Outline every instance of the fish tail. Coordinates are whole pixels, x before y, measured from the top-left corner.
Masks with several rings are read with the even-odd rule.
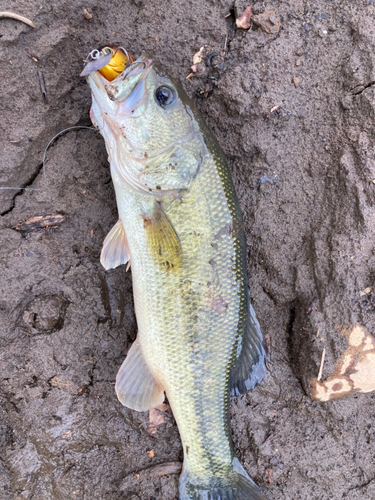
[[[258,486],[254,483],[236,457],[233,462],[233,468],[228,468],[228,473],[221,478],[214,478],[206,480],[200,480],[195,478],[190,475],[188,470],[184,469],[180,477],[179,496],[179,500],[268,500]]]

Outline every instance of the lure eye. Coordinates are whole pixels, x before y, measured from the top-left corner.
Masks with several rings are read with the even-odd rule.
[[[176,94],[175,96],[175,91],[169,87],[165,86],[161,86],[156,89],[155,94],[155,98],[158,104],[163,107],[167,106],[173,103],[175,100]]]

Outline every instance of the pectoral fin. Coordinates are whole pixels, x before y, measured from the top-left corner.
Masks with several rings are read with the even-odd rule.
[[[144,358],[138,339],[136,339],[130,349],[126,358],[117,374],[115,387],[118,398],[123,405],[131,409],[139,411],[144,411],[149,410],[160,404],[164,401],[164,389],[151,372]]]
[[[236,363],[231,373],[231,384],[230,395],[240,395],[252,389],[261,382],[265,374],[266,370],[267,351],[263,340],[263,336],[261,332],[259,323],[256,317],[254,309],[250,303],[249,314],[245,331],[242,340]]]
[[[107,235],[104,241],[101,253],[100,262],[106,270],[114,268],[122,264],[126,264],[130,259],[130,254],[127,240],[124,228],[120,219]]]
[[[162,268],[169,271],[181,269],[183,264],[181,244],[173,226],[159,204],[157,204],[152,216],[143,215],[144,227],[146,232],[148,249],[153,258],[157,261]]]

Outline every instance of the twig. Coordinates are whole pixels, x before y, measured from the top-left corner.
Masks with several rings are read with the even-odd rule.
[[[40,71],[38,71],[39,80],[40,82],[40,86],[43,97],[45,101],[47,100],[47,96],[45,84],[43,73]]]
[[[323,367],[325,358],[325,354],[326,350],[325,347],[322,352],[322,355],[320,364],[319,371],[317,379],[317,381],[320,381],[322,377]]]
[[[227,34],[225,39],[224,46],[224,52],[226,52],[227,48],[227,44],[228,36]]]
[[[263,445],[265,444],[273,437],[274,433],[272,432],[271,432],[262,444]]]
[[[50,227],[56,227],[60,224],[66,221],[66,219],[63,215],[59,214],[54,214],[56,215],[36,216],[32,217],[28,219],[24,222],[22,222],[15,226],[13,226],[13,229],[23,232],[24,231],[28,232],[34,230],[47,229]]]
[[[154,477],[175,474],[180,473],[182,467],[182,463],[178,461],[172,462],[167,462],[150,467],[137,472],[132,473],[126,476],[122,482],[119,489],[123,491],[134,484],[135,481],[140,481]]]
[[[0,13],[0,18],[9,18],[17,20],[24,23],[33,28],[35,28],[35,26],[32,21],[25,17],[12,12],[7,11],[3,11],[1,12]]]

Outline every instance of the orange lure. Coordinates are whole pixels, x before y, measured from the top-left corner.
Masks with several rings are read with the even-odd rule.
[[[99,50],[94,50],[89,55],[87,63],[80,76],[86,76],[94,71],[99,71],[100,74],[110,82],[116,78],[123,72],[127,65],[133,62],[133,58],[121,47],[111,47],[107,46]]]
[[[100,69],[98,70],[108,81],[112,81],[123,72],[128,63],[134,62],[133,61],[132,57],[125,53],[123,51],[121,48],[113,47],[106,47],[102,49],[102,53],[107,54],[111,52],[112,56],[109,63]]]

